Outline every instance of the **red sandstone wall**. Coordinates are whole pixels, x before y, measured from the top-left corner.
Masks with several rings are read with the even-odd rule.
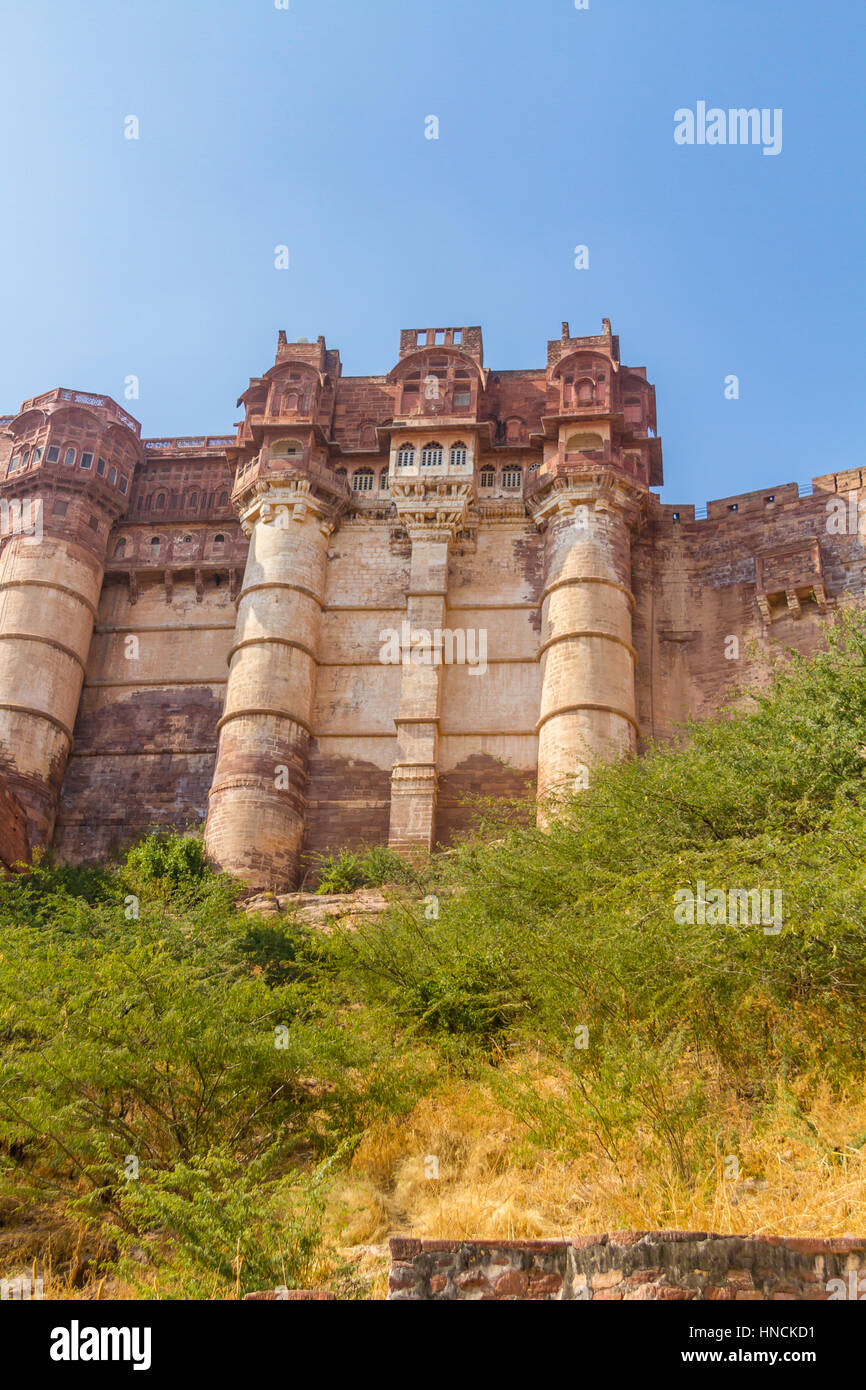
[[[858,1280],[866,1269],[866,1238],[815,1239],[729,1236],[692,1232],[656,1231],[579,1237],[571,1241],[425,1241],[401,1238],[391,1240],[390,1300],[406,1301],[553,1301],[635,1301],[660,1300],[787,1301],[827,1300],[839,1289],[828,1281],[841,1278],[848,1290],[852,1270]]]
[[[24,813],[7,784],[2,772],[0,772],[0,867],[10,868],[18,862],[27,860],[29,855],[29,847]]]

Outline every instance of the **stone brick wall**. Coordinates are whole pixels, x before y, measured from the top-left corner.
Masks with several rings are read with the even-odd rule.
[[[11,867],[20,861],[27,861],[29,846],[24,813],[0,771],[0,870]]]
[[[593,1235],[558,1241],[443,1241],[392,1238],[388,1299],[406,1301],[483,1300],[637,1301],[657,1300],[790,1301],[828,1300],[828,1281],[842,1278],[847,1292],[866,1272],[866,1238],[829,1239],[731,1236],[693,1232],[659,1231]]]

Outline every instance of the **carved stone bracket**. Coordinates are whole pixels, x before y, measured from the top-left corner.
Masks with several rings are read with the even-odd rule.
[[[451,479],[401,479],[394,482],[393,499],[400,523],[405,527],[412,540],[449,540],[455,538],[460,528],[466,525],[473,490],[471,482]]]
[[[328,536],[333,532],[346,505],[343,499],[319,491],[310,477],[300,474],[275,482],[265,479],[258,482],[252,495],[248,498],[240,516],[240,524],[245,535],[250,538],[254,525],[258,522],[287,529],[295,522],[302,523],[310,513],[315,517],[324,535]]]
[[[820,613],[825,614],[829,605],[823,576],[821,550],[817,538],[811,538],[755,557],[756,575],[756,603],[765,622],[771,623],[774,616],[772,601],[785,599],[787,613],[796,621],[803,615],[803,601],[814,600]]]
[[[577,470],[554,469],[546,480],[539,480],[527,500],[529,511],[539,529],[543,529],[554,515],[573,516],[582,508],[603,512],[615,511],[624,516],[631,529],[637,529],[645,517],[649,493],[644,486],[612,469],[594,468]]]

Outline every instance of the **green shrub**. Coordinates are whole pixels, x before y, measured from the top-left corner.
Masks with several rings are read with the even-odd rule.
[[[314,1178],[275,1179],[269,1172],[272,1157],[268,1154],[240,1167],[233,1153],[216,1148],[191,1163],[180,1163],[146,1181],[129,1181],[120,1202],[123,1225],[117,1233],[121,1247],[126,1250],[148,1235],[166,1235],[171,1243],[169,1296],[190,1299],[210,1298],[285,1287],[308,1287],[323,1245],[321,1196]],[[127,1262],[122,1268],[127,1277],[135,1278],[136,1266]],[[168,1292],[163,1279],[161,1294]]]
[[[396,852],[383,845],[371,845],[355,851],[345,849],[332,856],[318,856],[316,872],[319,880],[316,892],[320,894],[333,894],[350,893],[360,888],[380,886],[384,884],[421,884],[425,878],[426,865],[413,865]]]

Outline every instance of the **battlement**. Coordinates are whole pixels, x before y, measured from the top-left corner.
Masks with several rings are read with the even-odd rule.
[[[477,362],[479,366],[483,366],[483,341],[481,326],[467,326],[463,327],[408,329],[401,330],[399,355],[400,359],[421,349],[438,347],[455,348]]]
[[[139,438],[141,433],[141,425],[110,397],[62,388],[56,388],[23,402],[19,414],[35,409],[39,409],[58,404],[68,404],[92,407],[109,412],[122,424]],[[16,416],[0,417],[0,423],[11,423]]]

